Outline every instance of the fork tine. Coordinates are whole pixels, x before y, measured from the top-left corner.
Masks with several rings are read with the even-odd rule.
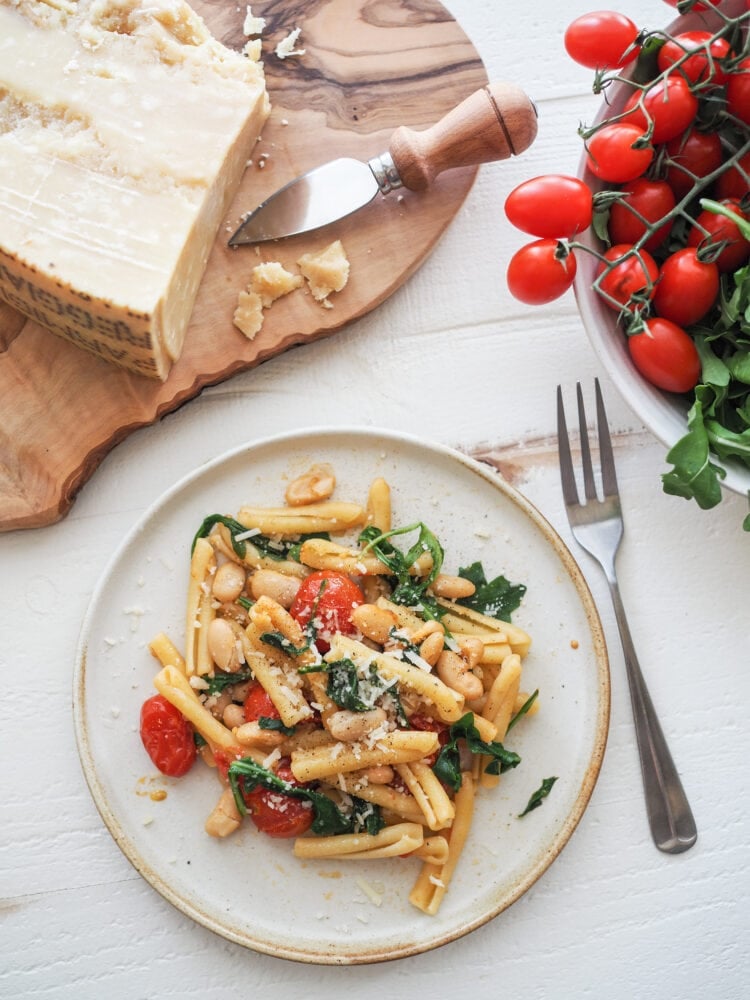
[[[582,460],[585,496],[589,500],[597,499],[587,427],[585,410],[581,385],[577,382],[577,397],[579,421],[581,456]]]
[[[600,458],[603,490],[605,497],[618,496],[618,487],[613,453],[606,412],[598,378],[595,381],[595,387]]]
[[[577,490],[563,403],[561,385],[557,386],[557,426],[559,461],[563,494],[565,505],[579,505]]]

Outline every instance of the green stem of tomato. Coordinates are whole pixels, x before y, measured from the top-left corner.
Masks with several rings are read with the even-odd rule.
[[[700,199],[700,207],[717,215],[722,215],[733,221],[744,238],[750,241],[750,222],[730,209],[729,207],[711,199]]]

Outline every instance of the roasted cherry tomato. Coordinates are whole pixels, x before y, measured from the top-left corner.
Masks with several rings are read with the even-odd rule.
[[[653,122],[652,142],[656,144],[667,142],[684,132],[693,122],[698,112],[698,101],[686,80],[679,75],[670,75],[662,79],[658,80],[643,92],[636,90],[625,104],[624,112],[631,112],[621,120],[625,123],[631,122],[644,130],[648,129],[649,121]]]
[[[569,25],[564,36],[564,45],[569,56],[577,63],[591,69],[620,69],[636,58],[640,48],[635,45],[639,32],[635,24],[623,14],[611,11],[597,11],[580,16]]]
[[[442,747],[447,743],[450,737],[448,725],[440,720],[435,719],[431,717],[418,714],[414,714],[409,719],[409,728],[421,731],[434,732],[438,735],[439,748],[431,754],[424,758],[426,763],[430,766],[434,765]]]
[[[655,261],[647,251],[641,250],[637,253],[630,253],[632,246],[624,244],[613,245],[603,256],[612,266],[601,262],[598,273],[603,275],[599,287],[608,298],[603,299],[610,307],[618,310],[629,305],[634,297],[642,299],[652,298],[659,273],[659,269]]]
[[[750,57],[741,61],[732,74],[728,76],[726,84],[726,103],[728,112],[745,123],[750,125]]]
[[[193,727],[174,706],[161,695],[157,694],[146,700],[142,706],[140,716],[140,734],[144,747],[155,766],[164,774],[173,777],[181,777],[189,771],[196,757],[196,748],[193,736]]]
[[[262,717],[274,719],[281,718],[278,710],[261,684],[257,681],[253,681],[248,690],[244,703],[244,713],[246,722],[256,721]]]
[[[643,128],[631,123],[616,123],[602,127],[596,131],[587,142],[587,166],[598,178],[615,183],[622,183],[630,181],[642,175],[651,163],[654,153],[653,146],[634,147],[635,143],[643,140],[645,132]]]
[[[351,620],[351,611],[364,602],[364,596],[358,585],[347,575],[336,571],[323,570],[313,572],[303,581],[289,610],[292,616],[303,626],[307,625],[314,613],[319,641],[318,649],[322,642],[327,650],[327,641],[337,632],[352,634],[357,631]]]
[[[508,219],[516,228],[538,237],[547,238],[559,238],[570,237],[588,228],[592,219],[592,194],[587,185],[577,178],[563,175],[544,175],[526,181],[516,187],[508,196],[505,202],[505,212]]]
[[[717,200],[730,199],[736,199],[740,200],[746,197],[750,190],[748,179],[750,175],[750,151],[740,158],[737,165],[733,165],[720,175],[716,183],[716,194]]]
[[[629,353],[638,371],[653,385],[668,392],[679,393],[690,392],[698,382],[701,372],[701,363],[694,343],[683,329],[671,321],[658,317],[645,320],[643,332],[628,337]]]
[[[274,838],[290,838],[300,836],[309,829],[314,817],[313,810],[310,802],[257,786],[253,791],[242,793],[251,819],[260,831]],[[277,777],[294,785],[300,785],[291,772],[288,759],[281,759],[275,773]]]
[[[729,42],[723,38],[715,39],[710,31],[694,30],[681,33],[666,41],[659,51],[657,58],[659,70],[663,72],[687,55],[677,69],[691,84],[708,80],[716,84],[722,84],[727,77],[721,61],[731,54]],[[695,51],[693,55],[686,54]]]
[[[688,235],[688,245],[694,247],[725,243],[726,245],[715,260],[718,270],[723,273],[735,271],[747,261],[750,256],[750,243],[742,234],[734,221],[723,215],[706,210],[696,216],[695,223]],[[747,219],[746,214],[742,211],[740,201],[730,199],[722,202],[741,218]]]
[[[536,305],[547,303],[559,297],[571,287],[576,274],[576,262],[574,254],[556,239],[542,239],[526,245],[516,252],[511,259],[507,269],[506,278],[509,290],[515,298],[527,304]]]
[[[715,263],[707,263],[699,260],[695,248],[685,247],[668,256],[662,265],[658,282],[653,299],[654,308],[659,316],[670,320],[680,326],[689,326],[697,322],[708,312],[715,301],[719,290],[719,272]]]
[[[665,217],[675,207],[675,196],[669,184],[665,181],[637,178],[626,185],[622,193],[624,198],[613,203],[610,210],[608,229],[610,239],[616,244],[633,244],[645,234],[647,227]],[[671,228],[671,220],[659,228],[644,244],[645,248],[650,251],[656,249],[667,237]]]
[[[703,178],[718,168],[723,160],[723,152],[719,135],[714,132],[703,132],[696,129],[691,129],[683,135],[677,137],[665,145],[670,162],[668,166],[666,179],[677,197],[682,198],[689,192],[698,178]]]

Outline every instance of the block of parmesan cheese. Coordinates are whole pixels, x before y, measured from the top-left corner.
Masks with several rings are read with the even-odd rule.
[[[163,379],[181,352],[189,318],[214,238],[270,109],[261,65],[223,46],[211,36],[202,20],[181,0],[0,0],[0,297],[53,332],[106,359],[138,373]]]

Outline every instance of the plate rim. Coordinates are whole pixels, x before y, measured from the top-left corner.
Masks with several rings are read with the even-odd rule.
[[[588,805],[602,767],[608,738],[611,709],[611,678],[605,634],[594,599],[580,567],[562,538],[535,505],[493,468],[449,446],[392,429],[359,426],[347,427],[316,426],[248,440],[193,468],[147,506],[111,554],[92,591],[82,623],[76,648],[73,681],[73,716],[76,745],[86,784],[101,818],[110,835],[137,873],[178,911],[224,939],[263,954],[313,965],[363,965],[419,955],[461,938],[494,919],[527,892],[558,857],[576,829]],[[544,852],[500,900],[473,919],[461,922],[459,926],[439,930],[433,938],[387,950],[382,945],[357,954],[331,953],[293,945],[279,946],[236,930],[200,909],[199,905],[184,898],[133,849],[107,799],[89,743],[86,721],[86,671],[89,634],[98,604],[122,555],[162,508],[204,474],[254,450],[297,443],[316,437],[390,440],[457,462],[486,482],[522,511],[557,554],[575,589],[585,615],[592,642],[597,678],[597,706],[593,745],[581,784],[570,810]]]

